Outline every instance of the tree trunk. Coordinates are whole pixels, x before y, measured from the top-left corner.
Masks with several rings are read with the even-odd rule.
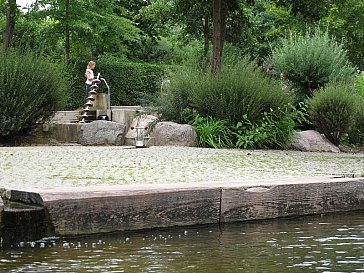
[[[67,66],[70,62],[70,35],[69,20],[69,16],[70,0],[66,0],[65,3],[65,59]]]
[[[9,0],[8,4],[8,8],[6,18],[6,23],[3,35],[3,44],[4,50],[6,50],[10,47],[13,36],[16,20],[16,8],[17,10],[16,0]]]
[[[223,16],[222,1],[224,0],[213,0],[213,61],[212,66],[213,72],[217,72],[220,70],[221,64],[222,46],[223,42],[222,38],[223,22]]]
[[[226,13],[227,13],[226,9],[226,5],[222,5],[221,16],[221,33],[220,38],[221,36],[220,43],[220,62],[222,62],[222,56],[224,45],[226,29]]]
[[[203,22],[204,40],[204,56],[207,57],[208,55],[209,49],[210,37],[209,20],[208,16],[205,16],[204,22]]]

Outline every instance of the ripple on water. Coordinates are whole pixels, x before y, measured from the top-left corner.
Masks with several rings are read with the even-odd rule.
[[[334,215],[313,216],[293,219],[284,219],[260,222],[227,224],[220,226],[215,226],[180,228],[157,230],[146,232],[133,232],[103,236],[73,239],[51,238],[39,242],[23,243],[7,249],[0,249],[0,272],[160,272],[196,273],[215,272],[251,272],[360,272],[364,266],[363,226],[361,224],[364,219],[364,212],[358,212]],[[324,222],[330,224],[320,225]]]

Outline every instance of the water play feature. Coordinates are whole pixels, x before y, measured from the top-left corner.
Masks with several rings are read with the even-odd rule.
[[[91,122],[98,119],[107,120],[112,120],[111,114],[110,99],[110,88],[108,84],[105,79],[100,77],[100,72],[92,83],[90,91],[88,93],[84,103],[80,118],[79,123],[86,123]],[[98,93],[99,85],[102,81],[107,87],[107,93]]]

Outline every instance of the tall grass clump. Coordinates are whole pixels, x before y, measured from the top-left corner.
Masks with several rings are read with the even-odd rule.
[[[311,97],[314,91],[322,87],[329,82],[340,81],[347,81],[352,79],[355,73],[355,69],[348,60],[346,51],[344,50],[343,45],[335,41],[327,32],[322,32],[317,28],[314,30],[309,30],[304,34],[298,34],[290,33],[287,38],[283,40],[281,46],[272,50],[271,60],[274,71],[279,75],[283,73],[285,79],[289,81],[299,101],[307,97]]]
[[[350,144],[362,146],[364,146],[364,75],[361,73],[355,77],[355,81],[354,83],[356,95],[358,95],[358,99],[356,104],[357,108],[354,124],[350,129],[348,135],[348,139]]]
[[[222,71],[216,74],[211,73],[209,67],[187,68],[181,69],[171,76],[170,89],[159,104],[163,118],[183,122],[191,118],[190,113],[199,114],[205,117],[209,117],[215,120],[224,120],[230,125],[234,126],[240,121],[245,113],[250,120],[254,121],[260,118],[261,113],[283,106],[291,101],[290,96],[279,87],[275,82],[271,81],[252,63],[246,59],[228,66],[223,66]]]
[[[309,106],[309,114],[314,124],[322,134],[335,145],[339,145],[344,136],[348,133],[349,129],[353,126],[357,112],[357,100],[358,98],[351,86],[344,83],[332,83],[315,92],[308,102]]]
[[[348,134],[348,138],[349,144],[361,146],[364,146],[364,93],[363,96],[361,96],[357,97],[356,106],[356,113],[353,124],[350,128]]]
[[[229,126],[225,121],[221,120],[212,120],[214,119],[204,117],[198,114],[194,118],[191,124],[195,129],[198,137],[198,142],[200,147],[223,148],[234,148],[233,137],[233,133]]]
[[[0,58],[0,137],[9,138],[30,131],[36,124],[44,121],[53,115],[54,111],[62,109],[67,98],[65,96],[68,85],[65,74],[63,65],[53,63],[38,55],[28,52],[24,52],[20,53],[12,51],[6,52],[0,51]]]

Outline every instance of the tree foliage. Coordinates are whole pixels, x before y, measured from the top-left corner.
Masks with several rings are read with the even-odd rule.
[[[211,52],[213,17],[212,1],[200,0],[183,1],[179,0],[110,0],[91,1],[87,0],[37,0],[26,13],[17,12],[13,46],[27,46],[37,50],[42,49],[44,53],[58,59],[63,59],[67,62],[76,60],[95,59],[100,55],[107,54],[125,58],[161,62],[165,53],[161,48],[162,41],[173,43],[181,48],[185,45],[197,39],[201,41],[201,55],[208,56]],[[297,1],[293,0],[240,0],[228,1],[224,0],[222,8],[226,24],[222,30],[222,38],[230,44],[238,48],[241,53],[256,58],[261,63],[271,50],[288,31],[302,32],[309,26],[323,25],[328,27],[329,33],[335,36],[338,41],[343,42],[351,61],[360,66],[364,66],[363,53],[357,49],[363,47],[364,13],[364,0],[324,0],[319,2],[312,0]],[[6,3],[10,0],[2,0],[2,26],[5,30]]]
[[[327,14],[322,19],[322,24],[326,26],[337,39],[339,41],[343,41],[348,52],[348,55],[352,62],[364,70],[364,52],[360,49],[364,48],[364,42],[363,38],[364,34],[364,0],[346,0],[344,1],[335,1],[336,3],[332,4],[328,10]]]
[[[114,13],[115,1],[111,1],[101,0],[97,1],[77,0],[68,1],[54,0],[38,0],[33,6],[32,12],[26,15],[28,20],[33,20],[36,24],[40,24],[41,30],[45,32],[58,41],[55,45],[62,47],[65,53],[67,62],[67,54],[72,59],[83,59],[87,58],[91,59],[107,52],[111,52],[122,56],[129,50],[128,43],[138,40],[140,30],[136,27],[134,23],[125,17],[119,16]],[[32,36],[30,40],[20,41],[23,44],[32,43]],[[67,45],[67,39],[69,39],[69,45]]]

